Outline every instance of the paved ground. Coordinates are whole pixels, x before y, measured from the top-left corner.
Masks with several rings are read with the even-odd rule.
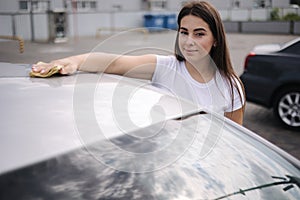
[[[175,36],[173,32],[153,33],[146,35],[136,31],[126,32],[128,33],[117,34],[112,37],[106,35],[99,38],[94,37],[71,39],[66,43],[52,44],[54,43],[42,43],[26,41],[24,53],[19,53],[18,41],[4,41],[0,42],[0,62],[25,63],[35,63],[39,61],[47,61],[71,55],[93,51],[103,51],[117,53],[135,54],[149,52],[166,53],[168,54],[173,52],[173,48]],[[271,110],[266,109],[251,103],[247,103],[244,124],[248,128],[300,159],[300,133],[282,128],[275,119]],[[256,45],[270,43],[281,43],[289,41],[297,37],[293,35],[272,35],[250,34],[228,34],[228,42],[232,59],[236,72],[240,75],[243,71],[243,65],[244,59],[248,52]]]

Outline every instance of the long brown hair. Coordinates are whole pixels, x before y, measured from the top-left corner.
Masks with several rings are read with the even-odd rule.
[[[232,108],[233,106],[233,88],[236,87],[243,105],[242,98],[245,94],[242,82],[241,81],[234,71],[231,61],[228,46],[227,44],[225,30],[220,16],[218,12],[210,3],[203,1],[192,1],[185,4],[179,13],[177,18],[178,28],[176,40],[175,45],[175,54],[176,58],[180,61],[186,61],[179,47],[179,30],[181,26],[181,22],[182,18],[188,15],[192,15],[200,18],[204,20],[208,24],[211,31],[214,37],[216,42],[214,46],[209,53],[216,66],[222,75],[226,77],[229,82],[231,90],[232,102]],[[234,80],[238,81],[242,87],[243,94],[241,94],[236,82]]]

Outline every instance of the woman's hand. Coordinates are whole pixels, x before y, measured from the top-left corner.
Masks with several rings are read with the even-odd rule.
[[[47,74],[49,71],[50,70],[55,67],[59,67],[60,68],[59,73],[62,74],[66,75],[67,74],[71,74],[75,73],[78,69],[80,64],[76,59],[69,58],[65,58],[63,59],[55,60],[50,62],[50,63],[39,62],[33,65],[32,66],[32,72],[42,74]]]

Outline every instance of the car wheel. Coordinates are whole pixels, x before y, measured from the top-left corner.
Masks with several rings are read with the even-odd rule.
[[[292,129],[300,130],[300,88],[289,88],[280,92],[279,93],[275,101],[274,108],[275,116],[286,126]]]

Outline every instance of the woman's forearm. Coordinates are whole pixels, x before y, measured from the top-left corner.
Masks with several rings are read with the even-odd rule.
[[[86,53],[88,54],[83,54],[75,56],[70,57],[67,59],[73,60],[73,61],[78,63],[78,67],[77,69],[78,71],[95,72],[99,72],[116,73],[113,68],[115,62],[120,56],[121,55],[102,53]]]

